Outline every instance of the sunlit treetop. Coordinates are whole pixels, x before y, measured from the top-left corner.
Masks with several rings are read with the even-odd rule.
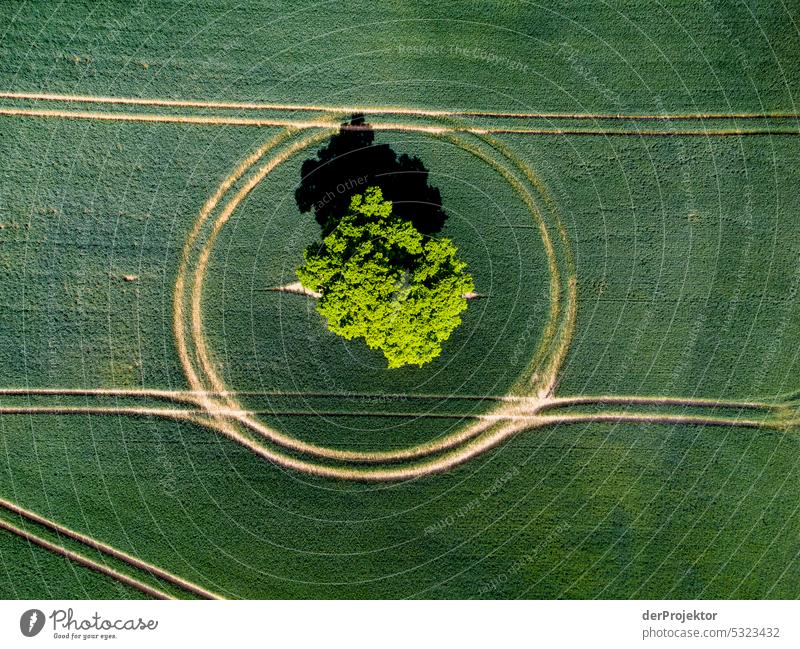
[[[348,339],[363,337],[368,346],[383,352],[391,369],[408,364],[421,366],[437,357],[442,352],[442,345],[461,322],[460,314],[468,307],[465,295],[474,290],[472,278],[466,271],[466,263],[457,257],[457,249],[448,238],[434,239],[423,236],[410,221],[393,214],[391,201],[384,201],[380,187],[368,187],[364,193],[353,196],[347,213],[332,232],[319,243],[309,246],[305,252],[305,263],[296,273],[304,287],[320,294],[316,309],[327,321],[329,330]]]

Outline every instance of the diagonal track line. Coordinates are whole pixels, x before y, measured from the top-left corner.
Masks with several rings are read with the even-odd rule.
[[[12,533],[42,548],[64,557],[78,564],[109,577],[117,581],[140,591],[153,598],[166,600],[175,598],[162,591],[82,555],[39,537],[0,518],[0,529]]]
[[[39,525],[161,579],[188,592],[205,599],[223,599],[221,596],[163,569],[111,546],[44,517],[5,499],[0,498],[0,507]],[[6,522],[5,529],[17,534],[24,532],[25,538],[32,537],[33,542],[77,561],[72,554],[91,565],[88,566],[94,569],[105,568],[101,572],[118,579],[122,577],[129,579],[141,585],[138,581],[92,560],[65,549],[26,532]],[[156,593],[165,594],[153,589]],[[4,523],[0,519],[0,526]]]

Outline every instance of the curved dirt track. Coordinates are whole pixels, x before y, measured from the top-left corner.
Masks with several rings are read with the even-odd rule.
[[[200,410],[121,407],[94,408],[61,406],[36,408],[7,406],[0,413],[125,414],[136,416],[159,416],[190,421],[211,426],[249,448],[258,444],[235,428],[237,424],[271,442],[290,450],[330,460],[382,464],[411,460],[439,453],[444,455],[408,466],[379,470],[317,465],[259,445],[260,455],[280,465],[328,477],[402,479],[444,470],[485,450],[525,428],[600,415],[596,413],[540,416],[541,410],[586,403],[625,403],[623,396],[601,401],[563,401],[555,405],[552,395],[558,380],[558,370],[570,346],[576,319],[577,283],[574,264],[564,224],[556,217],[559,242],[568,267],[559,269],[550,235],[543,224],[537,203],[516,174],[521,174],[540,194],[547,208],[557,215],[556,206],[528,166],[506,146],[488,136],[495,133],[660,136],[693,135],[799,134],[795,131],[725,129],[682,131],[591,129],[496,129],[465,126],[451,120],[444,125],[382,123],[344,128],[417,131],[454,139],[457,132],[476,136],[492,149],[492,155],[473,145],[459,144],[501,172],[520,194],[538,223],[548,255],[551,274],[551,316],[531,367],[544,359],[545,365],[536,377],[536,393],[520,384],[520,400],[478,417],[478,422],[444,439],[395,451],[364,453],[319,447],[285,435],[253,420],[251,411],[243,409],[216,374],[202,332],[202,285],[214,240],[240,201],[278,164],[336,130],[335,121],[350,112],[444,118],[471,116],[561,119],[668,120],[668,115],[593,115],[502,113],[487,111],[431,111],[406,108],[343,107],[235,102],[214,102],[59,95],[44,93],[0,93],[0,98],[146,106],[256,110],[305,110],[331,114],[327,119],[296,120],[239,118],[231,116],[138,114],[8,108],[0,109],[0,113],[24,116],[201,124],[220,124],[288,127],[245,159],[221,184],[203,207],[183,248],[174,299],[175,335],[181,359],[192,389],[184,392],[141,391],[140,395],[196,405]],[[245,176],[258,161],[298,131],[320,128],[320,132],[288,146],[261,166],[231,198],[213,224],[210,235],[200,253],[193,277],[189,277],[189,261],[205,223],[230,189]],[[607,412],[608,417],[667,422],[682,416]],[[184,294],[190,284],[190,328],[195,351],[190,350],[186,336]],[[675,119],[734,119],[734,115],[675,115]],[[516,170],[513,174],[493,157],[498,154]],[[794,115],[750,115],[754,118],[790,118]],[[657,399],[639,405],[671,405]],[[710,424],[719,423],[722,418],[699,417]],[[199,375],[194,367],[193,355],[203,368]]]
[[[577,284],[574,273],[574,262],[570,256],[568,262],[569,272],[566,277],[568,306],[566,324],[562,324],[555,339],[555,359],[547,367],[544,378],[544,386],[538,398],[528,396],[520,401],[518,406],[482,418],[479,422],[447,440],[389,452],[363,453],[320,447],[289,437],[251,420],[246,412],[232,399],[226,399],[229,417],[268,440],[293,451],[339,461],[368,463],[377,465],[414,459],[446,451],[466,443],[466,447],[437,458],[407,466],[387,469],[358,469],[307,462],[257,444],[230,425],[231,421],[215,421],[215,427],[228,437],[246,446],[261,456],[282,466],[326,477],[372,480],[407,479],[445,470],[499,443],[522,429],[550,423],[557,423],[558,417],[543,419],[536,414],[540,407],[547,404],[557,381],[557,370],[567,351],[574,329]],[[195,272],[191,301],[192,331],[198,348],[197,353],[210,384],[204,387],[201,383],[192,387],[222,394],[231,394],[216,375],[202,336],[202,283],[209,256],[208,246],[201,255],[200,270]],[[238,203],[275,165],[268,161],[255,176],[226,206],[214,227],[212,238],[217,235],[221,226],[230,216]],[[627,414],[623,416],[628,420],[674,422],[677,415]],[[532,183],[539,182],[521,162],[509,159]],[[284,159],[304,146],[300,144],[283,151],[278,158]],[[730,421],[704,417],[696,419],[709,424],[722,423],[728,426]],[[490,163],[497,163],[472,146],[469,151]],[[559,236],[568,250],[566,231],[559,222]],[[553,294],[558,296],[560,292],[558,282],[553,286]],[[564,421],[574,420],[578,415],[569,415]],[[489,432],[498,423],[503,424],[499,429]],[[539,211],[533,204],[531,211],[536,215]],[[191,368],[187,374],[197,375]],[[585,419],[594,415],[579,415]]]
[[[240,415],[234,412],[221,411],[219,420],[200,417],[199,411],[181,411],[165,409],[74,408],[56,407],[36,410],[42,414],[85,414],[147,416],[160,416],[188,421],[214,429],[230,439],[244,446],[260,457],[280,466],[322,477],[372,482],[408,480],[446,471],[496,446],[519,432],[551,425],[597,422],[616,423],[684,424],[782,429],[795,422],[780,420],[757,420],[712,416],[622,412],[543,415],[532,413],[511,413],[481,422],[485,431],[498,423],[503,424],[498,430],[467,440],[465,446],[432,459],[405,466],[380,468],[386,461],[376,461],[377,468],[356,468],[341,466],[328,466],[302,460],[265,447],[242,434],[229,424],[227,418],[237,419]],[[15,407],[12,414],[29,414],[31,408]]]
[[[216,203],[222,199],[224,192],[218,191],[203,207],[184,247],[186,253],[182,259],[175,291],[174,317],[180,357],[193,390],[206,390],[219,393],[227,393],[223,383],[216,373],[207,349],[202,329],[202,290],[205,272],[214,240],[237,206],[264,177],[279,164],[301,150],[326,137],[328,133],[309,137],[291,145],[263,164],[228,202],[214,223],[212,231],[200,254],[191,286],[190,327],[196,355],[208,384],[204,384],[192,364],[183,325],[183,294],[187,286],[188,256],[203,224],[208,218]],[[245,414],[234,417],[237,421],[268,441],[293,451],[331,460],[372,463],[400,461],[424,456],[450,449],[482,434],[495,421],[509,419],[508,413],[495,410],[495,416],[487,417],[466,429],[438,440],[394,451],[376,452],[344,451],[308,443],[282,433],[264,425]],[[505,176],[512,181],[533,215],[540,223],[551,270],[551,323],[559,316],[560,286],[556,255],[538,209],[524,186],[506,171]],[[497,168],[498,163],[475,147],[456,141],[462,147]],[[225,405],[230,411],[243,410],[235,400],[226,397]],[[549,344],[549,336],[545,332],[542,351],[546,354]],[[233,176],[239,178],[245,173],[240,164]],[[554,373],[560,362],[560,358],[550,368]],[[264,152],[271,146],[268,142],[260,151]],[[574,318],[574,308],[567,315]],[[227,178],[224,186],[231,187]],[[254,162],[255,155],[247,159]],[[524,402],[530,406],[530,399]]]
[[[292,131],[283,131],[269,140],[241,162],[221,183],[216,190],[203,205],[181,251],[181,258],[173,294],[173,332],[180,361],[191,387],[193,391],[206,392],[202,383],[194,371],[186,339],[186,333],[184,325],[184,295],[190,257],[196,240],[199,236],[206,221],[215,207],[231,187],[241,178],[270,150],[291,136]],[[201,405],[208,406],[214,405],[207,396],[202,398]]]
[[[786,422],[737,419],[720,417],[647,413],[641,414],[622,412],[618,413],[592,413],[568,415],[523,415],[512,417],[499,429],[468,442],[464,448],[448,452],[431,460],[395,467],[380,465],[371,469],[356,469],[348,467],[323,465],[294,458],[283,453],[270,450],[217,421],[210,421],[207,425],[214,428],[223,435],[247,448],[259,457],[283,467],[323,478],[344,479],[360,482],[380,482],[403,481],[426,477],[450,470],[495,447],[519,433],[536,428],[558,424],[591,423],[631,423],[699,425],[733,427],[784,429]]]
[[[551,291],[556,290],[560,297],[561,283],[566,285],[563,300],[565,304],[563,318],[559,323],[557,317],[551,317],[546,328],[541,347],[535,352],[529,368],[536,368],[541,361],[547,359],[547,363],[540,373],[536,394],[538,398],[551,397],[557,384],[558,372],[565,359],[574,334],[577,316],[577,273],[574,256],[567,231],[555,202],[544,185],[525,162],[505,145],[494,138],[483,136],[478,139],[489,145],[493,151],[498,153],[520,173],[536,191],[553,217],[563,260],[563,268],[559,268],[554,243],[549,235],[545,241],[552,284]],[[540,228],[544,222],[541,212],[532,195],[519,180],[499,167],[495,167],[523,198],[532,214],[537,215]],[[484,157],[478,150],[473,154]],[[560,301],[556,308],[561,309]],[[549,359],[546,355],[550,351]]]

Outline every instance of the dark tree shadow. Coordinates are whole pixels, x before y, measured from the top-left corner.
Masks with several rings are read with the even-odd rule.
[[[346,214],[352,196],[373,185],[380,186],[385,199],[393,201],[393,212],[411,221],[422,234],[433,234],[441,230],[447,217],[442,208],[440,191],[428,184],[428,171],[420,159],[406,154],[397,155],[388,144],[374,144],[375,133],[362,115],[354,115],[350,121],[343,124],[338,134],[332,136],[327,146],[319,150],[316,157],[304,160],[301,169],[301,183],[294,194],[301,213],[313,210],[325,237],[335,228],[339,219]]]

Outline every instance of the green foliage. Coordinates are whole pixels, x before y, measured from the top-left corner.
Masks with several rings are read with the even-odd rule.
[[[461,322],[459,314],[467,308],[466,294],[474,289],[472,277],[465,272],[466,263],[456,257],[457,249],[449,239],[424,239],[411,223],[393,214],[391,201],[384,201],[379,187],[370,187],[362,194],[353,196],[348,214],[342,218],[337,228],[319,244],[312,245],[305,251],[305,264],[296,272],[304,287],[321,294],[316,310],[327,319],[330,331],[349,339],[363,337],[369,347],[382,350],[391,369],[410,364],[421,366],[441,354],[441,345]]]
[[[226,595],[239,598],[795,598],[800,597],[798,436],[680,426],[586,424],[525,431],[492,454],[441,476],[376,489],[316,480],[279,470],[205,427],[152,418],[3,415],[0,495]],[[793,65],[800,42],[780,3],[670,3],[669,12],[640,1],[626,3],[624,18],[611,3],[561,3],[558,14],[537,4],[504,2],[357,3],[358,24],[344,25],[339,4],[303,8],[286,0],[269,3],[276,20],[263,20],[263,3],[221,2],[194,5],[177,14],[171,1],[145,3],[64,3],[47,9],[48,29],[41,32],[43,3],[1,2],[0,21],[7,25],[0,66],[4,89],[138,96],[516,110],[535,105],[571,112],[744,112],[788,109],[797,93],[800,66]],[[620,393],[753,397],[797,390],[800,373],[800,312],[795,281],[800,253],[799,138],[559,138],[504,135],[499,138],[532,167],[558,200],[578,262],[578,327],[557,391],[562,395]],[[0,361],[4,387],[147,387],[189,389],[173,344],[169,308],[182,244],[217,181],[277,130],[2,117]],[[413,138],[413,151],[436,166],[451,216],[446,226],[491,298],[470,303],[440,362],[407,372],[371,367],[311,318],[305,301],[252,287],[281,285],[303,260],[294,235],[310,240],[319,229],[312,218],[298,219],[290,196],[305,152],[272,171],[221,232],[207,275],[203,316],[209,341],[246,408],[317,412],[360,411],[357,416],[263,415],[268,424],[312,442],[376,451],[429,440],[452,430],[453,420],[425,416],[432,412],[481,414],[496,402],[462,397],[503,395],[526,365],[541,333],[549,296],[543,247],[522,200],[489,166],[437,138],[381,132],[384,143]],[[0,598],[116,597],[110,580],[4,533],[0,534]],[[3,398],[8,405],[96,405],[85,398]],[[450,45],[501,53],[505,60],[490,61],[450,50]],[[197,36],[174,59],[174,41],[189,29]],[[338,37],[317,48],[306,37],[333,29]],[[145,32],[149,70],[134,64]],[[770,65],[742,67],[752,60],[784,62],[779,80]],[[519,32],[544,36],[555,46],[534,47]],[[360,62],[356,89],[353,66],[329,64],[344,55]],[[385,417],[384,411],[419,413],[420,417]],[[530,83],[532,70],[554,83]],[[662,28],[671,14],[682,29]],[[707,54],[711,65],[696,65],[699,51]],[[434,27],[421,35],[415,17]],[[380,20],[382,29],[357,28]]]

